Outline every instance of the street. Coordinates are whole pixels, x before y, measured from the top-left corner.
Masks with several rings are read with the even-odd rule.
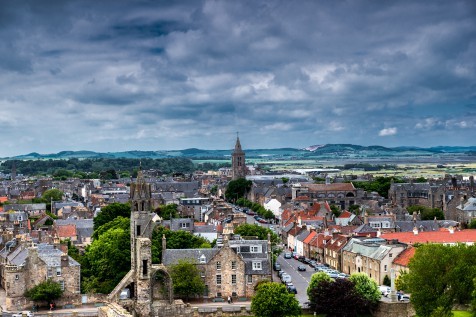
[[[292,277],[292,282],[296,288],[297,292],[296,297],[301,305],[308,301],[307,292],[307,288],[309,284],[310,279],[313,273],[315,273],[313,268],[305,264],[306,268],[306,271],[298,271],[297,268],[298,265],[303,265],[303,263],[292,258],[290,259],[285,259],[283,256],[284,252],[278,257],[277,262],[281,264],[281,269]],[[279,278],[275,281],[280,282]]]

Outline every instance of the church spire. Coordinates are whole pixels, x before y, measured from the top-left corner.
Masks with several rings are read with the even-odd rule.
[[[237,131],[237,137],[234,150],[232,153],[232,179],[235,180],[239,178],[244,178],[246,175],[245,154],[243,150],[242,149],[238,133]]]

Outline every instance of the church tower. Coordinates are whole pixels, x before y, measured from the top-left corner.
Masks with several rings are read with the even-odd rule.
[[[150,315],[152,298],[151,283],[152,258],[151,247],[152,234],[155,224],[153,220],[155,213],[150,212],[152,205],[151,185],[146,183],[140,168],[137,178],[136,183],[132,183],[130,190],[131,212],[130,232],[131,236],[131,271],[134,281],[134,292],[136,299],[136,311],[139,315],[144,316]]]
[[[240,141],[238,135],[237,138],[234,150],[232,153],[232,179],[235,180],[241,178],[245,178],[246,174],[245,155],[241,147]]]

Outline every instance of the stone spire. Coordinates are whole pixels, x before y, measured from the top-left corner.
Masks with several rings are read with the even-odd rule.
[[[232,153],[232,179],[235,180],[241,178],[245,178],[246,174],[245,154],[243,150],[242,149],[240,141],[238,134],[237,137],[234,150]]]

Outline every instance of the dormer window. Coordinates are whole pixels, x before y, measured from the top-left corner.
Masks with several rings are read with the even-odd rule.
[[[253,261],[252,264],[252,270],[262,270],[262,263],[259,261]]]
[[[250,252],[253,253],[257,253],[261,252],[259,250],[259,246],[251,246],[250,248]]]
[[[200,257],[200,263],[206,263],[206,257],[203,253]]]

